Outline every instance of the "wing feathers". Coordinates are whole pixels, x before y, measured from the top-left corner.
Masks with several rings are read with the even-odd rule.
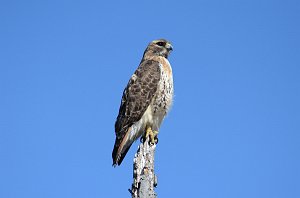
[[[129,129],[132,125],[141,119],[146,110],[150,104],[158,88],[158,84],[160,79],[161,72],[160,71],[160,66],[159,62],[152,60],[144,60],[137,69],[134,74],[129,81],[123,93],[120,107],[118,116],[116,121],[115,126],[116,139],[114,149],[112,155],[113,159],[113,163],[120,165],[128,150],[131,145],[135,140],[127,139]],[[126,147],[123,145],[130,145]]]

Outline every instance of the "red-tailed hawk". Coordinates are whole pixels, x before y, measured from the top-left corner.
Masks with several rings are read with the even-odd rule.
[[[115,125],[115,131],[116,137],[114,147],[112,154],[113,162],[113,166],[120,165],[133,142],[143,135],[147,136],[149,135],[151,142],[154,143],[161,124],[171,106],[173,97],[173,79],[171,66],[167,58],[173,49],[171,43],[164,39],[159,39],[151,42],[146,49],[139,66],[130,79],[123,93],[118,116]]]

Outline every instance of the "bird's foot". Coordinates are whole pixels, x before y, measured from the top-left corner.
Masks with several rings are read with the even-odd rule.
[[[146,140],[148,136],[150,140],[151,141],[149,142],[153,145],[158,143],[158,137],[157,139],[158,131],[155,131],[150,128],[152,127],[148,127],[146,130],[145,138],[144,139]]]

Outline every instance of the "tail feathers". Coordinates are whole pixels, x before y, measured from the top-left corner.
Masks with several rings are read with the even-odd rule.
[[[132,144],[131,144],[122,152],[114,155],[113,153],[113,165],[115,168],[118,164],[118,166],[121,165],[122,162],[127,153],[130,148]]]
[[[112,153],[113,165],[114,167],[121,164],[123,160],[131,146],[133,142],[134,141],[132,141],[128,139],[128,135],[130,132],[130,128],[122,139],[117,137],[116,138],[113,151]]]

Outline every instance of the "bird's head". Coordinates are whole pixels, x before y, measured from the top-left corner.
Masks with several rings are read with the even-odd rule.
[[[162,57],[168,58],[168,57],[170,53],[173,49],[173,47],[170,42],[164,39],[157,39],[159,40],[155,40],[150,43],[149,44],[145,52],[149,52],[159,56],[164,56]]]

